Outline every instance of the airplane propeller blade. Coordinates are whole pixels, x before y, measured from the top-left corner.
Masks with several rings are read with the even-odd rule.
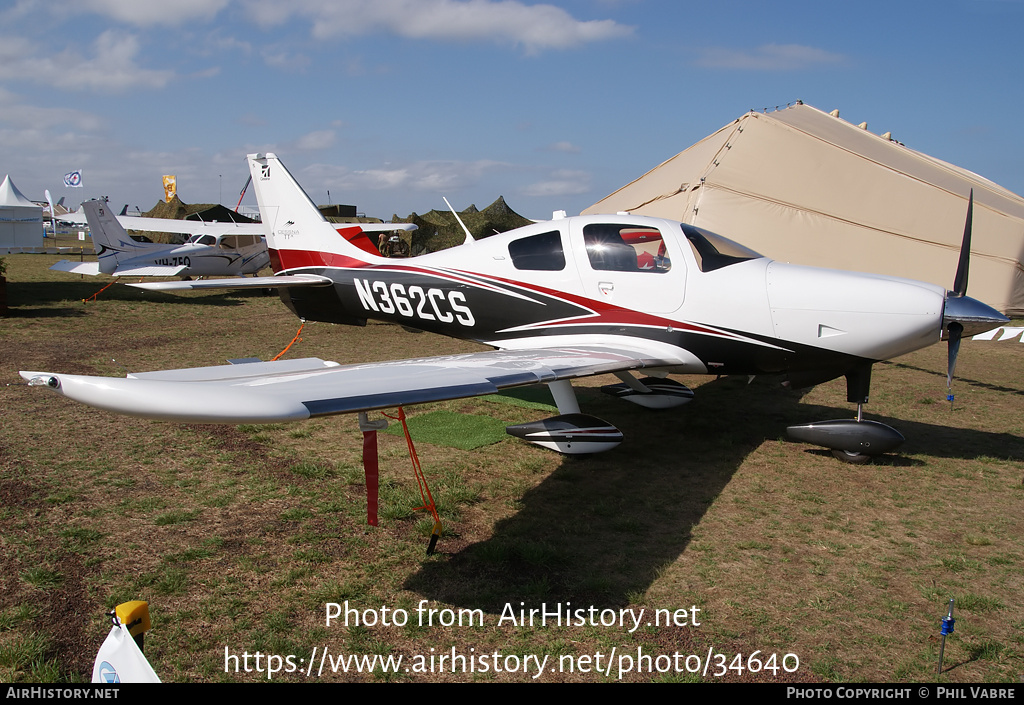
[[[973,215],[973,189],[970,190],[968,208],[962,244],[954,284],[951,293],[957,296],[964,296],[967,290]]]
[[[947,397],[952,405],[953,397],[951,388],[961,341],[964,334],[973,335],[1007,323],[1009,319],[994,309],[976,300],[966,296],[970,256],[973,214],[973,188],[969,196],[968,208],[958,266],[952,289],[947,292],[943,314],[943,337],[948,340],[947,388],[949,392]]]
[[[948,362],[947,389],[951,391],[951,387],[952,381],[955,371],[960,344],[962,337],[963,326],[959,323],[953,322],[948,326]]]
[[[968,208],[958,265],[952,289],[947,297],[962,297],[966,295],[969,273],[970,248],[973,220],[973,187],[969,195]],[[952,404],[952,395],[951,386],[956,366],[959,349],[963,331],[963,325],[954,321],[949,323],[947,327],[948,343],[947,386],[949,400]]]

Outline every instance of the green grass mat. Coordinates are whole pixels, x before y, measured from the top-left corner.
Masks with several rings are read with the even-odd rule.
[[[488,395],[480,398],[486,401],[511,405],[526,408],[542,410],[558,409],[553,402],[550,392],[546,385],[536,385],[525,387],[519,387],[505,390],[497,394]]]
[[[407,423],[414,442],[424,442],[469,450],[496,443],[506,438],[505,423],[489,416],[462,414],[445,410],[439,410],[407,418]],[[403,436],[402,425],[398,422],[392,421],[385,432],[394,435]]]

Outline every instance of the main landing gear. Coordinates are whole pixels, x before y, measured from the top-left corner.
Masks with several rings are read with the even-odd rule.
[[[624,434],[614,426],[596,417],[581,413],[573,388],[567,379],[547,383],[561,415],[552,418],[506,427],[507,433],[539,446],[565,454],[580,454],[595,453],[610,450],[620,444]],[[670,379],[651,378],[637,379],[627,372],[615,373],[623,383],[604,387],[602,391],[631,401],[647,408],[664,409],[684,404],[693,398],[693,392],[683,385]]]
[[[848,401],[857,404],[857,419],[838,419],[791,426],[787,427],[787,433],[791,439],[829,448],[837,459],[852,464],[867,464],[875,457],[893,450],[903,443],[905,439],[897,430],[883,423],[862,419],[863,406],[868,400],[872,362],[864,362],[846,373]]]

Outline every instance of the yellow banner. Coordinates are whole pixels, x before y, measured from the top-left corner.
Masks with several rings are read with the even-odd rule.
[[[169,203],[176,194],[176,175],[163,175],[163,185],[165,193],[165,201]]]

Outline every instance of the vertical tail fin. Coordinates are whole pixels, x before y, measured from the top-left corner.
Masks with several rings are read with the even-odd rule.
[[[302,267],[339,266],[360,266],[366,262],[368,254],[345,239],[323,216],[314,203],[274,153],[248,155],[248,161],[267,240],[272,266],[276,272]]]
[[[120,263],[153,249],[132,239],[117,220],[105,201],[91,200],[82,204],[98,259],[100,273],[112,274]]]

